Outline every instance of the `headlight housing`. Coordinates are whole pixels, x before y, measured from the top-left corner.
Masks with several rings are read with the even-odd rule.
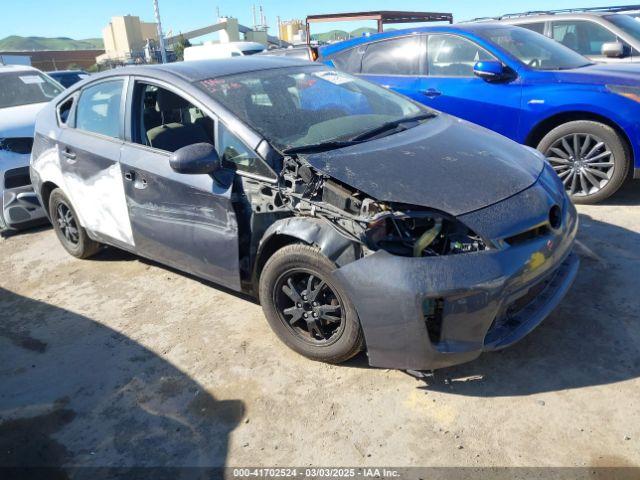
[[[631,86],[623,85],[606,85],[606,88],[611,92],[625,97],[636,102],[640,102],[640,87]]]
[[[476,234],[456,219],[437,212],[427,211],[414,211],[410,210],[382,215],[372,221],[365,233],[365,239],[367,247],[373,250],[384,250],[395,255],[409,257],[435,256],[467,253],[481,251],[487,248],[486,243]]]

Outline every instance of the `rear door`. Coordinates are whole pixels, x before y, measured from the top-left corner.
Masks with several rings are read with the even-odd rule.
[[[432,34],[427,37],[427,61],[426,76],[421,77],[418,89],[419,95],[418,100],[431,107],[459,117],[491,129],[511,138],[515,138],[520,117],[520,107],[522,88],[520,80],[490,83],[474,75],[473,69],[476,62],[484,60],[497,60],[493,55],[467,38],[451,34]]]
[[[424,41],[421,35],[411,35],[402,37],[396,37],[367,44],[363,52],[360,75],[364,78],[416,100],[421,101],[421,96],[419,92],[419,77],[423,68],[424,56]]]
[[[119,161],[122,147],[123,122],[126,82],[126,77],[106,79],[86,86],[81,91],[76,103],[74,117],[66,128],[62,128],[58,148],[60,167],[65,185],[65,192],[79,215],[81,222],[93,237],[125,247],[133,247],[133,241],[125,198]]]
[[[204,142],[215,144],[215,121],[195,100],[176,88],[150,80],[138,79],[132,82],[127,111],[128,135],[121,157],[122,175],[137,253],[143,256],[235,289],[240,289],[238,242],[238,226],[232,203],[232,182],[221,183],[208,174],[178,174],[170,168],[169,160],[173,151],[189,144]]]

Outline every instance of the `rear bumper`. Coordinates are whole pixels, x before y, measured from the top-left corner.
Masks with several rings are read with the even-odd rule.
[[[579,265],[578,257],[572,253],[578,222],[576,209],[569,202],[565,209],[562,228],[518,245],[475,253],[435,257],[415,258],[399,257],[380,251],[344,266],[334,272],[335,276],[347,289],[358,313],[365,337],[370,364],[377,367],[420,370],[437,369],[462,363],[475,359],[483,352],[504,348],[520,340],[541,323],[562,300],[576,277]]]

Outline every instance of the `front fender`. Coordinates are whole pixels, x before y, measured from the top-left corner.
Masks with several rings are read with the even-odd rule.
[[[256,264],[260,264],[261,259],[267,261],[262,256],[267,252],[272,253],[269,247],[278,236],[292,237],[307,244],[317,246],[323,254],[340,266],[355,260],[355,250],[356,242],[340,233],[328,221],[317,218],[295,216],[278,220],[271,225],[265,232],[258,247]]]

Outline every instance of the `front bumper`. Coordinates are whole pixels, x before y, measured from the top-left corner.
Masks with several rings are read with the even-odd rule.
[[[7,229],[20,229],[43,223],[48,221],[31,184],[29,169],[29,155],[1,151],[0,156],[0,230]]]
[[[579,264],[578,258],[572,251],[578,224],[576,208],[567,200],[563,205],[562,224],[560,228],[518,244],[476,253],[434,257],[415,258],[399,257],[380,251],[344,266],[334,272],[335,276],[347,289],[358,313],[365,337],[370,364],[377,367],[420,370],[437,369],[473,360],[483,352],[507,347],[525,336],[544,320],[560,302],[575,279]],[[530,192],[523,195],[522,200],[530,203],[532,197]],[[497,211],[490,209],[482,214],[492,218]],[[522,208],[517,199],[508,208]],[[506,216],[504,206],[498,205],[499,211]]]

